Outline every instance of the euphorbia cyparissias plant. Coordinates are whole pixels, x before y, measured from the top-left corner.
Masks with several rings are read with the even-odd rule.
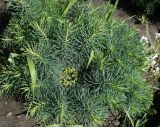
[[[134,28],[130,28],[128,25],[121,21],[114,20],[111,16],[112,13],[115,8],[109,4],[107,4],[97,8],[90,3],[80,3],[75,0],[70,0],[67,3],[59,0],[23,0],[22,10],[19,14],[14,15],[10,23],[3,36],[3,45],[6,47],[12,47],[20,50],[21,53],[12,53],[9,58],[9,63],[1,71],[0,80],[1,88],[3,88],[5,94],[11,95],[17,98],[17,94],[25,98],[28,115],[33,116],[39,120],[44,125],[58,124],[63,126],[68,125],[74,125],[78,124],[88,127],[101,126],[108,117],[109,111],[110,110],[121,112],[127,111],[130,115],[132,117],[139,115],[145,111],[150,107],[152,99],[152,89],[146,82],[141,75],[145,60],[145,55],[143,52],[143,47],[139,40],[138,32]]]

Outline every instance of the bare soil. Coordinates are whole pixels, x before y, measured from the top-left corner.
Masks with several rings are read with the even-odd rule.
[[[4,0],[0,0],[0,11],[2,12],[5,8],[5,4]]]
[[[154,24],[149,21],[147,21],[148,23],[148,29],[146,29],[146,23],[141,23],[140,21],[136,21],[140,19],[140,17],[133,15],[135,16],[127,14],[124,10],[120,8],[121,9],[117,9],[113,15],[116,19],[119,19],[124,21],[125,19],[126,23],[127,23],[131,26],[137,28],[137,29],[139,32],[141,36],[145,36],[148,37],[147,31],[148,31],[150,38],[151,36],[151,40],[153,43],[155,39],[154,37],[154,33],[158,32],[158,27],[159,27],[158,23]]]
[[[0,98],[0,127],[34,127],[35,123],[35,121],[30,119],[26,118],[25,114],[21,114],[23,111],[23,107],[22,109],[23,105],[22,104],[17,102],[12,99]]]

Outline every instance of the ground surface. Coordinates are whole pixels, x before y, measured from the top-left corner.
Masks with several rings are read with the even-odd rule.
[[[33,127],[35,123],[33,120],[27,119],[25,115],[20,113],[22,112],[23,111],[22,106],[23,108],[22,104],[19,103],[14,101],[14,100],[2,98],[0,98],[0,127]]]
[[[35,127],[34,124],[36,122],[32,121],[34,120],[26,119],[26,116],[24,114],[18,115],[16,115],[20,113],[24,110],[22,109],[23,105],[10,99],[0,98],[0,127]],[[148,36],[146,30],[146,25],[144,24],[138,24],[134,23],[137,21],[133,18],[130,18],[130,19],[126,21],[131,26],[133,26],[140,30],[139,31],[142,37],[143,36]],[[114,17],[118,19],[126,20],[127,19],[131,16],[126,13],[126,12],[121,9],[117,9],[114,14]],[[149,27],[148,31],[150,35],[152,40],[154,40],[154,33],[158,31],[158,26],[149,22]],[[1,34],[3,27],[4,29],[4,25],[7,21],[5,20],[9,18],[7,17],[0,17],[0,32]],[[105,1],[103,0],[94,0],[97,5],[101,4]],[[3,1],[4,0],[0,0],[0,11],[2,10],[4,6]]]
[[[124,10],[120,8],[121,9],[117,9],[114,14],[113,16],[117,19],[120,19],[124,21],[125,20],[129,25],[137,28],[140,33],[141,36],[145,36],[148,37],[148,33],[151,38],[151,41],[154,41],[155,37],[154,39],[154,33],[158,32],[158,23],[154,24],[148,21],[148,29],[146,29],[146,23],[140,24],[142,23],[137,23],[137,20],[136,19],[140,18],[136,16],[131,17],[133,16],[127,14]]]

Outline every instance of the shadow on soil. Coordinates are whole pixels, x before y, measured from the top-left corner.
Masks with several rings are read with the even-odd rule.
[[[133,0],[119,0],[118,8],[122,8],[124,11],[130,15],[133,15],[142,16],[144,12],[144,8],[140,7],[142,8],[136,6],[133,2]],[[150,22],[156,23],[160,22],[160,14],[159,9],[160,11],[160,7],[159,5],[156,9],[154,14],[153,15],[149,15],[148,18],[152,21]],[[111,3],[114,4],[116,0],[111,0]]]
[[[154,95],[153,106],[153,107],[156,111],[156,114],[152,115],[153,116],[148,116],[148,120],[146,124],[145,123],[145,127],[159,127],[160,123],[160,91],[156,91]]]

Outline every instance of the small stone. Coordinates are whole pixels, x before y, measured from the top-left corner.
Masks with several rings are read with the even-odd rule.
[[[5,102],[5,105],[9,104],[7,103],[9,102]]]
[[[18,119],[19,119],[23,116],[19,115],[15,117],[17,118]]]
[[[6,117],[11,117],[12,116],[12,112],[8,112],[10,113],[7,113]]]
[[[152,59],[155,60],[158,56],[158,54],[155,54]]]
[[[112,123],[116,126],[116,127],[120,125],[120,122],[117,120]]]
[[[149,43],[148,38],[144,36],[142,36],[140,40],[141,44],[142,43],[144,42]]]
[[[159,39],[160,37],[160,33],[154,33],[155,37],[155,39]]]
[[[157,63],[154,59],[152,62],[151,60],[151,66],[153,66]]]

